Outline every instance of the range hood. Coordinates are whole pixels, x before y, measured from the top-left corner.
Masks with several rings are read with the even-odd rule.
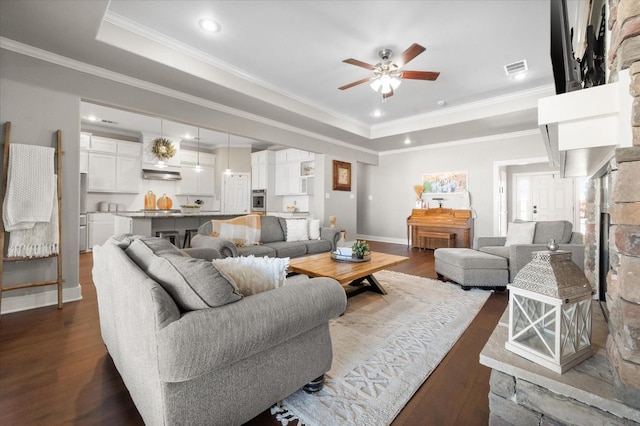
[[[167,170],[151,169],[142,169],[142,178],[150,180],[182,180],[180,173],[176,171]]]

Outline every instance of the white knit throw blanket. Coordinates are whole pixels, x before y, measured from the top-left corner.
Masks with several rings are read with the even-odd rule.
[[[54,191],[51,216],[49,222],[38,222],[31,228],[12,231],[9,236],[8,253],[8,257],[44,257],[59,253],[59,236],[58,205],[57,184]]]
[[[17,144],[11,144],[9,148],[9,158],[7,174],[7,188],[3,205],[3,222],[6,231],[12,231],[31,228],[38,222],[47,222],[51,221],[55,182],[54,160],[54,148],[33,145]]]

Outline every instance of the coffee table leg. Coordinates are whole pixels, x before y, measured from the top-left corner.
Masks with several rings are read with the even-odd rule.
[[[376,278],[371,274],[353,281],[348,286],[358,287],[362,291],[348,293],[348,295],[354,295],[366,290],[375,292],[383,295],[388,294],[384,288]],[[362,282],[366,280],[369,284],[369,286],[365,286]]]

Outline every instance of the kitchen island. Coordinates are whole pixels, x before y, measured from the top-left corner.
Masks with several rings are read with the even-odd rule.
[[[196,229],[201,225],[210,220],[215,219],[228,219],[240,216],[240,214],[231,215],[227,214],[223,214],[218,211],[202,211],[195,213],[190,213],[186,214],[179,211],[171,210],[173,211],[148,211],[126,212],[114,212],[114,234],[128,233],[137,235],[154,236],[159,231],[178,231],[180,236],[180,246],[181,248],[186,229]]]

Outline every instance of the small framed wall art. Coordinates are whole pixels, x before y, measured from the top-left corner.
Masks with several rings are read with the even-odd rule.
[[[351,163],[333,160],[333,190],[344,191],[351,191]]]

